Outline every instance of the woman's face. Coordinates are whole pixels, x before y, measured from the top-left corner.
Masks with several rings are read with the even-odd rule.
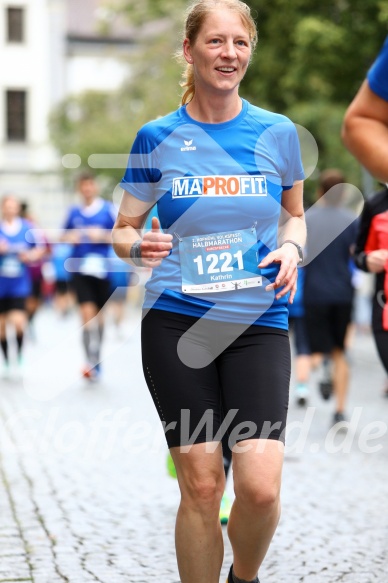
[[[219,8],[208,14],[193,46],[187,38],[184,42],[184,54],[187,61],[193,65],[195,78],[196,93],[202,91],[212,93],[232,92],[237,90],[249,64],[251,53],[251,47],[249,34],[239,14],[226,8]]]

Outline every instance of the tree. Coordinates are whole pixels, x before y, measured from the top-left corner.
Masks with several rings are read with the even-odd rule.
[[[134,2],[127,0],[120,5],[114,4],[117,13],[130,17],[133,23],[143,22],[142,26],[138,28],[139,48],[138,55],[128,63],[128,79],[118,91],[88,91],[80,95],[70,96],[56,107],[50,116],[50,130],[52,141],[61,154],[76,153],[81,157],[81,167],[87,168],[90,155],[96,154],[119,154],[123,159],[130,149],[137,132],[142,125],[150,120],[176,109],[180,100],[179,82],[181,74],[180,67],[174,57],[178,47],[184,1],[148,0],[148,2]],[[119,168],[102,168],[98,170],[99,175],[106,178],[106,192],[111,192],[113,186],[119,182],[123,175],[124,167]],[[161,20],[172,6],[180,5],[182,10],[173,12],[174,16],[166,20]],[[160,18],[150,27],[155,17]]]
[[[388,9],[386,2],[379,0],[329,0],[319,3],[314,0],[273,0],[269,3],[261,0],[247,0],[250,7],[256,12],[259,31],[259,42],[254,59],[243,83],[242,92],[250,100],[260,106],[286,114],[295,122],[305,127],[314,135],[319,147],[319,168],[338,166],[345,171],[349,181],[359,186],[361,181],[360,167],[341,144],[340,130],[345,109],[352,99],[380,48],[387,33]],[[306,183],[307,196],[311,200],[315,186],[314,180]]]
[[[340,129],[345,110],[358,89],[386,36],[388,20],[388,7],[385,0],[329,0],[319,3],[314,0],[246,0],[257,17],[259,32],[259,44],[241,88],[241,94],[258,106],[288,115],[293,121],[307,128],[314,136],[320,148],[319,169],[336,165],[344,170],[350,182],[360,186],[361,178],[360,167],[341,144]],[[51,125],[53,141],[62,153],[78,152],[85,166],[91,153],[128,152],[139,127],[149,120],[175,109],[179,102],[180,91],[179,87],[180,67],[172,57],[179,45],[184,9],[187,5],[186,0],[117,0],[109,8],[130,19],[139,29],[139,57],[131,63],[132,74],[121,90],[115,93],[91,93],[67,99],[53,114]],[[117,182],[123,173],[121,169],[101,169],[103,174]],[[307,196],[311,200],[315,186],[314,178],[306,183]]]

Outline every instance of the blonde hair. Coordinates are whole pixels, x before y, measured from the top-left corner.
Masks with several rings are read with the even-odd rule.
[[[185,24],[185,36],[189,41],[191,45],[194,45],[200,31],[208,14],[220,7],[224,7],[239,14],[249,34],[252,52],[254,51],[257,43],[257,31],[255,22],[251,14],[249,6],[240,0],[196,0],[188,9]],[[181,102],[183,106],[192,100],[195,94],[195,83],[193,65],[186,63],[185,69],[182,75],[182,80],[181,85],[185,90],[182,96]],[[183,61],[182,53],[179,53],[180,60]]]

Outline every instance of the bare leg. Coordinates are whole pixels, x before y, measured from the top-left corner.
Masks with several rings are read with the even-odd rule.
[[[91,364],[96,365],[96,352],[99,351],[99,341],[97,335],[97,330],[98,324],[96,321],[98,313],[98,308],[93,302],[85,302],[80,305],[80,311],[83,327],[83,340],[87,361]]]
[[[20,310],[13,310],[9,312],[8,319],[15,329],[16,335],[24,335],[27,325],[27,312]]]
[[[178,480],[181,493],[181,501],[177,515],[176,528],[176,549],[179,573],[182,583],[218,583],[223,559],[223,540],[219,517],[220,503],[225,484],[225,475],[223,467],[221,443],[213,453],[206,452],[206,444],[198,444],[191,447],[189,453],[184,453],[184,449],[176,447],[170,450],[176,467]]]
[[[336,403],[336,412],[343,412],[345,408],[349,381],[349,366],[344,351],[340,349],[334,349],[332,353],[333,363],[333,384]]]
[[[98,309],[96,305],[92,302],[87,302],[80,304],[80,312],[83,326],[84,325],[92,325],[91,320],[96,317],[98,313]]]
[[[309,379],[311,370],[311,355],[298,355],[295,360],[295,365],[296,381],[299,383],[307,383]]]
[[[6,319],[4,315],[0,315],[0,339],[3,356],[5,362],[8,363],[9,354],[8,353],[8,346],[6,330]]]
[[[18,359],[19,365],[21,365],[24,340],[24,336],[27,326],[28,322],[27,317],[27,312],[20,310],[11,310],[8,316],[8,320],[15,329],[17,349]]]
[[[249,581],[254,580],[263,561],[275,532],[280,516],[280,495],[281,477],[284,453],[284,447],[282,443],[274,440],[246,440],[233,448],[234,483],[236,496],[228,523],[228,534],[232,545],[234,556],[233,569],[236,577]],[[238,452],[239,448],[249,447],[248,451]]]

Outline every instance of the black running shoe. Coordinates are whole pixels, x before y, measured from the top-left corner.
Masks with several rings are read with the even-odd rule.
[[[345,421],[345,417],[343,413],[341,412],[336,412],[334,415],[334,422],[337,423]]]
[[[226,583],[233,583],[233,578],[232,574],[233,564],[230,568],[230,570],[227,578]],[[261,583],[260,582],[257,578],[257,583]]]
[[[321,395],[324,400],[326,400],[330,399],[330,397],[333,391],[333,385],[331,380],[327,380],[329,381],[321,381],[319,384],[319,388]]]
[[[336,431],[340,432],[341,433],[345,433],[348,431],[349,425],[350,424],[346,423],[346,418],[344,414],[337,411],[337,413],[334,413],[332,427],[335,427]]]

